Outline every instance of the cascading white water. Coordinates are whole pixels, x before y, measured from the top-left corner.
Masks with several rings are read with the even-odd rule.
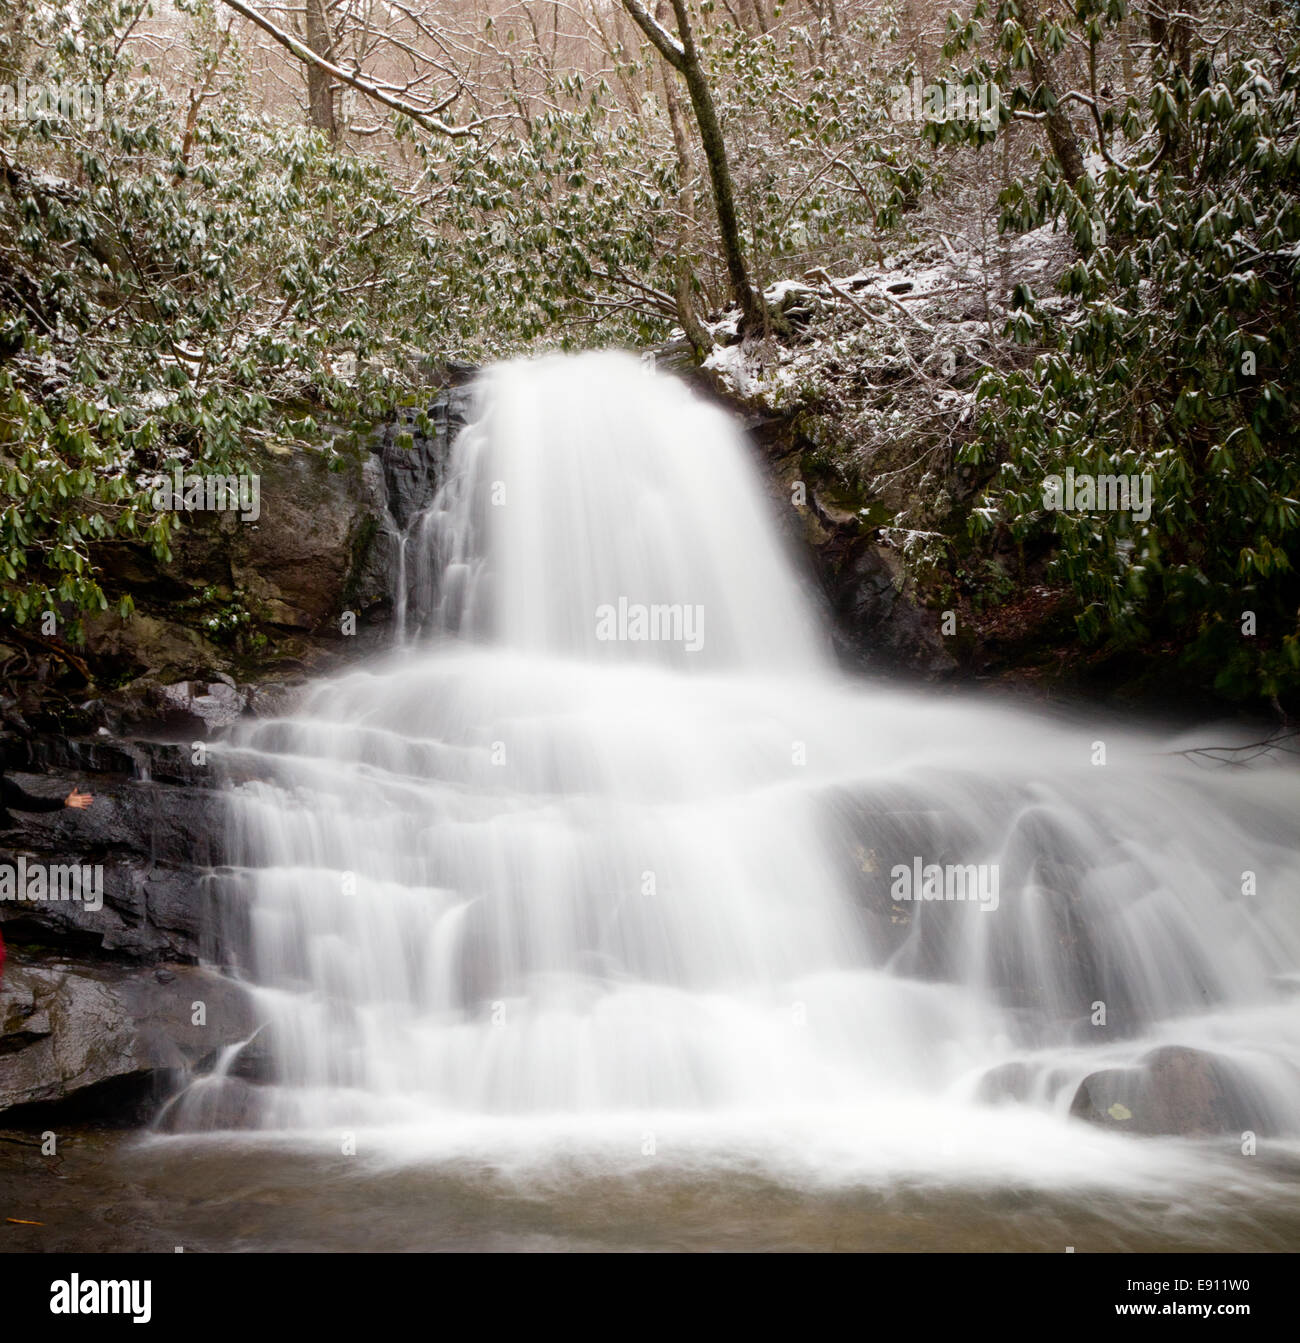
[[[293,717],[252,725],[232,750],[248,782],[233,792],[235,844],[247,890],[248,977],[260,987],[270,1083],[240,1089],[240,1123],[270,1129],[380,1128],[411,1141],[497,1151],[560,1142],[627,1152],[652,1132],[681,1152],[705,1147],[847,1179],[865,1171],[1036,1172],[1044,1179],[1135,1178],[1153,1164],[1140,1145],[1067,1117],[1079,1081],[1167,1044],[1205,1048],[1232,1065],[1239,1101],[1265,1133],[1295,1130],[1300,1109],[1300,1020],[1288,981],[1300,965],[1299,777],[1285,768],[1204,772],[1151,736],[1111,722],[1058,721],[951,697],[852,685],[838,674],[776,534],[746,443],[724,414],[623,354],[505,364],[482,378],[475,424],[458,439],[444,488],[409,534],[414,639],[388,659],[316,686]],[[996,869],[995,902],[902,900],[895,872],[918,863]],[[225,1075],[191,1088],[171,1114],[174,1129],[221,1128],[233,1121]],[[1005,1063],[1024,1064],[1014,1104],[990,1105],[988,1075]]]

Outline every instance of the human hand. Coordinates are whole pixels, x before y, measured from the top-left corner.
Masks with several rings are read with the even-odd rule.
[[[75,787],[65,799],[65,807],[80,809],[88,808],[94,800],[92,794],[79,792]]]

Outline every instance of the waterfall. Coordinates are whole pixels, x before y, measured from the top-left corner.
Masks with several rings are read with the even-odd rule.
[[[775,1164],[808,1159],[825,1177],[872,1167],[1038,1171],[1071,1179],[1143,1168],[1142,1144],[1069,1116],[1083,1080],[1170,1046],[1203,1050],[1221,1067],[1232,1103],[1260,1133],[1291,1133],[1300,1114],[1300,1019],[1293,994],[1300,957],[1300,780],[1293,769],[1204,770],[1157,734],[1109,718],[1049,716],[952,695],[854,684],[835,669],[817,613],[783,548],[748,446],[727,415],[624,354],[515,361],[486,373],[435,500],[410,526],[404,553],[413,589],[403,648],[314,688],[292,716],[249,724],[229,749],[243,782],[231,788],[233,846],[243,894],[244,966],[265,1014],[253,1067],[227,1063],[171,1109],[173,1129],[365,1130],[499,1151],[528,1139],[644,1150],[645,1136],[712,1133]]]

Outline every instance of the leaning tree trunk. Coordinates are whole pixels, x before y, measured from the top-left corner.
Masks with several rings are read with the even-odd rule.
[[[666,61],[685,78],[709,172],[724,257],[735,302],[741,307],[741,331],[747,333],[767,329],[771,322],[762,298],[750,283],[735,204],[735,195],[725,145],[712,94],[696,48],[685,0],[671,0],[679,35],[676,39],[650,15],[639,0],[622,0],[625,8]]]

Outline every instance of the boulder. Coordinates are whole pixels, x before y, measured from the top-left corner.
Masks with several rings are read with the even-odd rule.
[[[269,624],[311,630],[337,612],[352,556],[352,540],[381,502],[370,497],[358,462],[345,470],[331,470],[329,461],[318,452],[301,449],[269,452],[258,461],[261,494],[259,517],[245,521],[233,513],[195,513],[182,515],[182,529],[172,547],[174,559],[169,571],[189,586],[226,586],[243,594],[245,605]]]
[[[197,967],[173,965],[162,977],[149,970],[67,958],[28,965],[11,956],[0,993],[0,1110],[74,1100],[89,1089],[130,1078],[159,1077],[170,1084],[210,1065],[223,1047],[248,1037],[256,1026],[251,997],[238,982]]]
[[[1147,1135],[1200,1135],[1271,1131],[1269,1122],[1240,1069],[1212,1053],[1182,1046],[1164,1046],[1144,1056],[1135,1067],[1106,1069],[1088,1075],[1079,1086],[1071,1106],[1071,1114],[1101,1127]]]

